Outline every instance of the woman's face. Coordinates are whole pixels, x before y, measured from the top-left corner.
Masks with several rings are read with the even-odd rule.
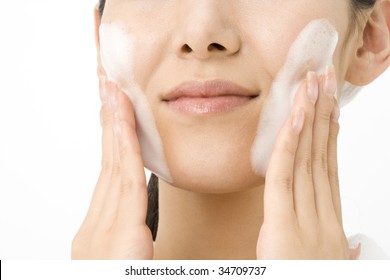
[[[267,99],[273,80],[284,63],[290,46],[305,26],[314,19],[326,18],[335,26],[339,34],[339,42],[333,59],[338,75],[340,85],[344,82],[344,78],[353,49],[348,45],[343,48],[349,26],[350,0],[241,0],[213,1],[205,0],[107,0],[102,23],[119,23],[134,39],[134,50],[133,66],[134,80],[150,104],[163,145],[166,158],[175,186],[206,192],[227,192],[260,185],[263,179],[253,173],[250,158],[251,149],[264,103]],[[247,89],[245,96],[209,99],[183,98],[176,102],[166,94],[178,86],[188,82],[190,90],[201,91],[207,88],[207,81],[222,81],[222,85],[212,82],[207,94],[225,86],[224,82],[230,82]]]

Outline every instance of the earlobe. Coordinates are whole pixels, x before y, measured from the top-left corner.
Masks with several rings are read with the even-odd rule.
[[[346,79],[349,82],[354,85],[363,86],[371,82],[384,72],[388,67],[390,63],[390,0],[379,0],[375,6],[370,12],[369,17],[364,28],[363,32],[360,36],[362,42],[355,52],[353,56],[347,72]]]

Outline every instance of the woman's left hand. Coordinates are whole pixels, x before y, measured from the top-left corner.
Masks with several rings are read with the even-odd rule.
[[[334,96],[337,89],[336,74],[333,66],[327,68],[325,75],[318,78],[313,72],[308,73],[306,81],[302,83],[294,99],[291,115],[280,132],[277,139],[266,176],[264,199],[264,221],[260,231],[257,247],[257,259],[348,259],[357,257],[358,251],[350,252],[347,239],[343,230],[338,177],[337,156],[337,138],[339,130],[338,120],[340,111]]]

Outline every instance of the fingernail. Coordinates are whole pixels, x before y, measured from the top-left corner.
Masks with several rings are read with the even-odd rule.
[[[337,101],[334,106],[334,108],[331,114],[331,118],[333,122],[337,123],[339,122],[340,114],[340,108],[338,104],[337,105]]]
[[[301,132],[303,127],[304,121],[304,109],[302,108],[300,108],[295,114],[293,118],[293,124],[292,122],[293,129],[298,136]]]
[[[314,104],[317,102],[318,96],[318,81],[315,73],[311,71],[307,73],[307,88],[309,100]]]
[[[337,83],[335,71],[333,64],[329,66],[328,65],[326,69],[325,76],[324,86],[323,90],[326,96],[333,99],[336,94],[337,88]]]

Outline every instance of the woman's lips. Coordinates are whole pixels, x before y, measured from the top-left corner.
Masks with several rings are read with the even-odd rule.
[[[228,96],[204,97],[181,97],[176,99],[172,101],[168,101],[168,106],[173,109],[180,112],[184,113],[195,114],[199,114],[216,113],[231,110],[237,107],[244,105],[252,99],[249,97],[233,95],[226,95]]]
[[[213,80],[204,82],[194,81],[186,82],[181,84],[170,91],[163,96],[162,100],[168,104],[169,108],[182,113],[189,114],[204,114],[224,112],[244,105],[248,103],[259,94],[254,91],[228,81],[220,80]]]

